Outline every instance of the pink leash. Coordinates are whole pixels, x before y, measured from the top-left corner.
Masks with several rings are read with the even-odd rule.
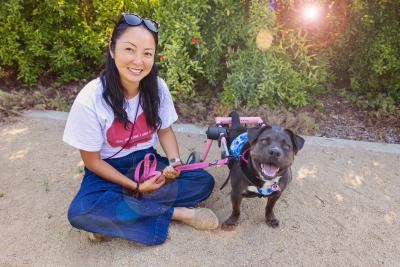
[[[157,162],[155,154],[149,153],[145,155],[144,159],[140,161],[136,167],[134,175],[134,182],[140,183],[145,181],[160,172],[156,171]],[[230,159],[226,158],[219,160],[215,160],[211,162],[200,162],[183,165],[181,165],[174,167],[176,170],[181,171],[192,170],[206,168],[212,166],[219,166],[226,165]],[[157,181],[163,179],[165,175],[161,174]],[[143,171],[140,176],[140,171],[142,167],[143,164]]]
[[[157,162],[156,157],[153,153],[149,153],[145,155],[144,159],[140,161],[136,167],[134,177],[134,181],[138,183],[144,182],[145,181],[151,177],[157,174],[156,168]],[[140,175],[140,170],[142,166],[143,165],[144,165],[142,175]],[[158,178],[161,179],[161,178],[162,177]]]

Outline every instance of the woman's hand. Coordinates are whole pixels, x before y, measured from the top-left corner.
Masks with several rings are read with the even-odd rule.
[[[174,179],[180,175],[180,171],[175,169],[175,167],[182,164],[178,163],[180,164],[175,163],[177,164],[170,165],[166,167],[163,171],[163,175],[168,179]]]
[[[160,178],[161,174],[161,172],[159,172],[154,176],[152,177],[140,184],[139,185],[139,192],[146,194],[146,193],[150,193],[158,189],[165,184],[165,179],[164,177]]]
[[[169,158],[170,159],[170,165],[163,170],[163,172],[164,176],[168,179],[174,179],[179,176],[180,172],[173,167],[175,167],[179,165],[181,165],[181,163],[179,159],[179,150],[175,135],[173,131],[171,126],[166,128],[158,130],[158,135],[160,143],[168,159]]]

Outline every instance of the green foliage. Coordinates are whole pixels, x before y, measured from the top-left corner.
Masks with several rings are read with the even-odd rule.
[[[206,49],[201,32],[200,25],[205,18],[209,7],[206,0],[188,0],[184,1],[176,0],[165,0],[160,2],[160,8],[156,10],[154,16],[160,23],[162,28],[160,32],[159,39],[160,61],[158,65],[160,66],[162,77],[168,81],[172,95],[184,98],[193,95],[193,88],[196,75],[203,74],[203,69],[200,63],[202,56],[206,53]]]
[[[103,60],[103,52],[108,42],[107,37],[111,31],[119,14],[125,10],[132,10],[149,9],[155,5],[154,1],[108,1],[48,0],[41,1],[33,0],[28,1],[14,0],[5,0],[0,11],[0,33],[2,37],[0,41],[0,66],[16,66],[18,70],[18,79],[29,85],[36,83],[40,75],[49,70],[58,75],[60,81],[66,81],[88,77],[96,70]]]
[[[276,48],[266,52],[255,49],[251,50],[239,51],[229,64],[232,67],[224,85],[224,102],[228,104],[233,104],[237,107],[243,100],[251,106],[256,106],[265,104],[270,107],[285,106],[304,106],[312,99],[311,97],[314,93],[319,92],[324,88],[321,80],[326,76],[319,66],[310,64],[307,67],[307,62],[303,61],[301,65],[288,58],[284,50],[280,50]],[[318,75],[322,73],[325,75]]]
[[[193,94],[193,87],[196,74],[203,72],[199,61],[205,53],[205,46],[202,39],[199,25],[206,16],[208,8],[207,1],[169,1],[165,0],[157,1],[99,0],[89,1],[67,0],[52,0],[36,1],[6,0],[0,12],[0,32],[3,37],[0,41],[0,66],[4,67],[9,66],[18,68],[18,79],[29,85],[36,83],[40,75],[48,71],[55,73],[61,82],[84,78],[95,75],[104,59],[104,52],[116,20],[123,11],[135,12],[145,17],[151,17],[161,21],[162,28],[159,37],[160,44],[159,51],[165,60],[159,62],[162,75],[168,82],[174,95],[181,93],[184,97]],[[193,42],[191,38],[197,38],[198,42]]]
[[[328,67],[327,60],[322,60],[322,56],[315,54],[309,49],[306,39],[300,33],[293,30],[279,31],[275,24],[274,12],[268,8],[268,1],[256,0],[249,2],[247,20],[241,27],[241,34],[237,43],[240,48],[228,50],[228,58],[227,62],[229,73],[224,83],[223,102],[227,105],[240,105],[244,103],[253,106],[265,104],[271,107],[282,106],[303,106],[308,104],[314,94],[323,90],[328,77]],[[256,47],[256,37],[259,31],[267,28],[272,32],[275,39],[271,47],[264,52]]]
[[[220,86],[226,78],[227,67],[226,64],[228,50],[232,47],[237,46],[239,38],[242,33],[242,29],[245,22],[245,12],[240,1],[234,0],[215,0],[210,2],[210,8],[206,17],[201,25],[203,39],[205,44],[206,50],[201,59],[201,65],[204,70],[203,76],[211,86]]]
[[[383,0],[359,1],[352,2],[348,26],[345,34],[336,47],[334,59],[338,58],[342,59],[334,66],[338,76],[347,73],[349,76],[352,90],[358,95],[357,102],[362,105],[372,107],[389,113],[393,112],[396,106],[400,104],[400,22],[398,18],[398,12],[400,9],[400,2],[395,0]]]
[[[122,11],[130,11],[158,20],[162,26],[159,36],[159,54],[158,63],[162,77],[166,79],[172,93],[175,97],[184,98],[194,95],[196,82],[203,80],[211,86],[224,86],[223,99],[226,104],[245,102],[253,106],[264,102],[272,105],[278,103],[300,106],[307,103],[310,93],[324,80],[325,74],[317,73],[321,69],[303,43],[299,38],[285,41],[279,37],[275,21],[274,11],[268,8],[268,0],[189,0],[185,1],[173,0],[146,1],[108,0],[79,1],[75,0],[31,0],[27,1],[15,0],[7,0],[0,12],[0,33],[5,37],[0,40],[0,58],[2,67],[18,67],[18,78],[27,84],[34,84],[43,73],[50,71],[56,74],[61,82],[83,78],[96,74],[103,60],[108,40],[116,20]],[[276,39],[270,51],[262,52],[256,48],[255,42],[258,32],[267,28],[272,32]]]
[[[216,97],[219,92],[224,105],[240,105],[257,106],[265,104],[272,107],[279,105],[292,106],[302,106],[311,102],[314,94],[322,92],[332,77],[332,65],[337,77],[348,75],[352,89],[358,94],[357,103],[391,112],[400,104],[400,22],[397,18],[400,2],[395,0],[335,1],[348,4],[346,12],[342,12],[343,4],[335,11],[335,4],[330,11],[324,31],[316,32],[312,36],[313,30],[290,27],[291,18],[269,8],[270,0],[139,0],[135,1],[127,0],[4,0],[0,8],[0,77],[11,68],[17,70],[17,78],[29,85],[37,83],[40,76],[48,73],[56,75],[61,82],[96,76],[102,65],[110,36],[116,21],[122,12],[129,11],[158,20],[161,24],[157,62],[162,76],[167,82],[174,97],[187,99],[206,87],[211,89]],[[337,39],[337,30],[342,28],[342,13],[348,14],[345,32],[332,50],[315,46],[319,38],[325,45]],[[256,43],[257,34],[267,29],[274,36],[271,47],[260,50]],[[293,15],[293,6],[299,1],[281,0],[281,6],[286,6],[281,11]],[[65,105],[55,101],[54,105]],[[325,4],[330,1],[319,0]]]

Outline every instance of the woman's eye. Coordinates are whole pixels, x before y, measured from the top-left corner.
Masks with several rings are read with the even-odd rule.
[[[149,52],[146,52],[145,55],[148,56],[153,56],[153,54]]]
[[[125,50],[129,52],[133,52],[133,49],[131,48],[126,48]]]

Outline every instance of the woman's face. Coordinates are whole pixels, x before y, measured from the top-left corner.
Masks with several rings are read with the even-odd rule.
[[[121,83],[124,88],[129,91],[138,89],[140,81],[149,74],[153,66],[156,47],[155,41],[153,35],[143,26],[137,26],[133,27],[128,27],[116,42],[114,51],[110,51],[112,55],[120,76]]]

